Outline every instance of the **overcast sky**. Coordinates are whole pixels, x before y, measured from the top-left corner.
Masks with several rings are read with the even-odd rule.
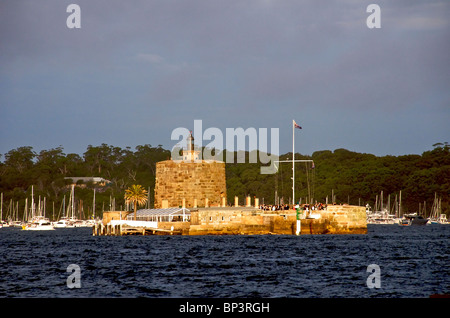
[[[202,119],[203,128],[218,127],[225,133],[225,128],[280,128],[280,153],[292,152],[292,119],[304,128],[295,132],[295,152],[311,155],[314,151],[344,148],[352,151],[384,155],[418,154],[431,149],[434,143],[450,141],[450,2],[446,0],[363,1],[359,0],[332,1],[270,0],[104,0],[0,0],[0,154],[21,146],[31,146],[37,151],[63,146],[65,153],[84,153],[88,145],[108,144],[125,148],[145,144],[160,145],[169,150],[178,142],[171,140],[171,132],[178,127],[193,129],[194,119]],[[68,29],[66,8],[73,2],[81,7],[81,29]],[[366,7],[375,2],[381,9],[381,28],[368,29]]]

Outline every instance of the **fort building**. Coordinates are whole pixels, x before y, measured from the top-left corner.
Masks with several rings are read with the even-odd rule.
[[[242,234],[246,235],[261,234],[363,234],[367,233],[367,227],[365,207],[346,205],[329,205],[324,210],[308,211],[291,206],[288,210],[266,211],[260,209],[259,199],[255,197],[253,203],[249,195],[245,200],[245,206],[238,206],[239,199],[235,197],[234,206],[227,206],[225,164],[224,162],[212,160],[203,160],[194,146],[194,139],[191,132],[187,139],[187,146],[182,153],[181,160],[169,160],[158,162],[156,166],[156,176],[154,209],[142,209],[137,211],[136,222],[133,216],[134,212],[122,211],[103,212],[103,222],[93,227],[94,235],[151,234],[211,235]]]
[[[209,160],[200,160],[199,151],[194,148],[194,139],[191,132],[187,139],[187,148],[183,151],[182,160],[169,160],[161,161],[156,164],[155,198],[154,207],[156,208],[189,207],[191,208],[215,206],[222,206],[226,205],[226,186],[225,163],[221,161]]]
[[[104,212],[101,228],[94,228],[94,235],[102,235],[110,233],[122,233],[122,229],[113,231],[111,227],[118,226],[124,226],[132,233],[145,234],[215,235],[259,235],[276,234],[280,235],[311,234],[367,234],[367,228],[365,207],[348,205],[330,205],[326,209],[309,213],[305,211],[300,216],[294,209],[275,211],[265,211],[253,206],[246,206],[195,208],[191,209],[183,208],[143,209],[137,211],[137,221],[133,221],[133,212],[118,211],[110,212]],[[297,221],[300,217],[301,228],[297,234]],[[109,233],[106,226],[110,226]]]

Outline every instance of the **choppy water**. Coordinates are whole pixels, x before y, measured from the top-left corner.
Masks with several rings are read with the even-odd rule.
[[[368,235],[327,235],[281,236],[274,235],[258,236],[155,236],[93,237],[89,228],[62,229],[51,231],[34,232],[11,228],[0,229],[0,297],[219,297],[297,297],[301,298],[358,297],[364,298],[375,297],[428,297],[433,294],[450,293],[449,241],[450,225],[433,225],[418,227],[403,227],[391,225],[369,225]],[[81,272],[81,288],[68,288],[67,279],[71,273],[66,271],[70,264],[79,265]],[[370,274],[366,267],[371,264],[379,264],[381,288],[368,288],[366,282]]]

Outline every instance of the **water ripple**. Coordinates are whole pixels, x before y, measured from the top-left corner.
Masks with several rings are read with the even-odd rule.
[[[420,227],[370,226],[367,235],[259,236],[165,236],[93,237],[90,229],[81,228],[38,233],[5,228],[0,230],[0,297],[353,297],[427,297],[432,294],[450,293],[450,285],[448,259],[450,226],[434,226]],[[365,270],[369,264],[378,264],[381,269],[381,289],[369,289],[366,284],[369,273]],[[68,289],[66,282],[69,275],[66,270],[69,264],[77,264],[81,269],[81,288]]]

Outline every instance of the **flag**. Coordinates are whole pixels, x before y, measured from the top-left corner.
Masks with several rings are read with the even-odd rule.
[[[293,123],[295,128],[302,129],[302,127],[298,125],[295,121],[294,119]]]

